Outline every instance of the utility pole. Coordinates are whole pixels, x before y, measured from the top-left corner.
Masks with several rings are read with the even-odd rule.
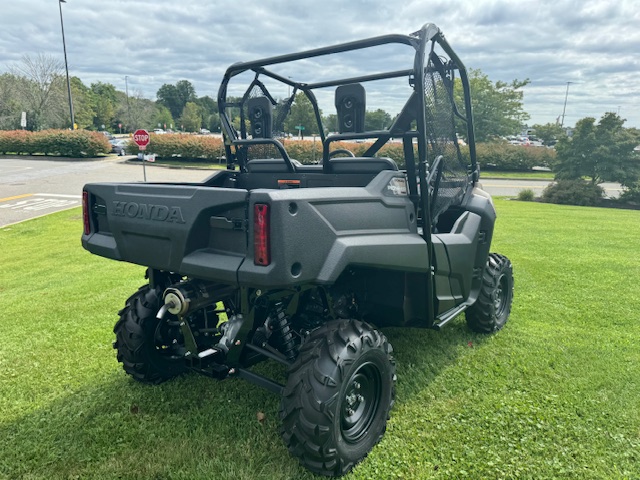
[[[562,116],[561,127],[563,127],[567,102],[569,87],[573,82],[566,82],[567,85],[566,90],[564,104]]]
[[[62,10],[61,4],[66,2],[66,0],[59,0],[59,7],[61,24],[63,45],[66,74],[69,102],[69,106],[72,130],[75,130],[75,122],[70,82],[69,72],[67,58],[66,46],[64,30]]]

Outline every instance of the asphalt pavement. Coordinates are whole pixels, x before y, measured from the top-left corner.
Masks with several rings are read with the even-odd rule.
[[[82,188],[86,183],[101,182],[144,182],[143,168],[140,163],[135,164],[127,163],[123,157],[110,156],[104,159],[88,161],[84,160],[38,160],[19,158],[0,158],[0,228],[15,223],[81,205]],[[146,177],[148,182],[197,182],[203,180],[212,174],[212,170],[176,169],[146,164]]]

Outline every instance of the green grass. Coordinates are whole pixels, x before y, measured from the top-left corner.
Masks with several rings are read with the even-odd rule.
[[[512,318],[502,331],[490,337],[469,333],[461,317],[440,332],[406,329],[385,330],[395,349],[398,366],[397,402],[384,439],[346,479],[559,478],[596,479],[640,479],[640,333],[639,242],[640,212],[550,205],[497,200],[498,219],[493,249],[509,256],[514,264],[516,287]],[[143,281],[143,268],[94,257],[80,248],[81,217],[77,209],[0,229],[0,479],[126,478],[139,479],[314,479],[291,458],[278,437],[278,397],[240,380],[217,381],[190,374],[155,387],[139,385],[122,373],[111,347],[112,328],[123,302]],[[264,364],[263,371],[281,375],[279,368]],[[267,414],[263,424],[256,420],[257,411]]]

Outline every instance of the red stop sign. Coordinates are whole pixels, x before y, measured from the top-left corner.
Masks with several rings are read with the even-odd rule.
[[[133,137],[134,142],[140,147],[145,147],[149,144],[150,138],[149,133],[145,130],[143,129],[139,129],[134,132]]]

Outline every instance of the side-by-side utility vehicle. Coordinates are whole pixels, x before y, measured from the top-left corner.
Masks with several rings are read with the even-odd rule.
[[[92,183],[84,187],[84,248],[96,255],[146,266],[148,283],[129,297],[114,328],[117,357],[127,373],[140,382],[158,383],[190,370],[216,378],[239,377],[281,394],[281,435],[290,452],[309,470],[326,476],[342,476],[366,456],[383,435],[395,397],[396,369],[392,347],[380,329],[387,327],[440,328],[464,312],[471,330],[490,333],[503,327],[510,313],[513,291],[512,265],[506,257],[490,252],[496,214],[490,196],[479,187],[468,76],[464,66],[436,26],[429,24],[409,35],[387,35],[233,65],[226,72],[217,95],[227,166],[200,183]],[[287,381],[283,384],[251,370],[252,365],[265,360],[279,362],[286,367]],[[397,116],[386,125],[367,108],[367,97]],[[294,151],[317,151],[317,160],[311,164]],[[308,133],[305,141],[291,142],[290,133]],[[331,106],[321,111],[322,99]]]

